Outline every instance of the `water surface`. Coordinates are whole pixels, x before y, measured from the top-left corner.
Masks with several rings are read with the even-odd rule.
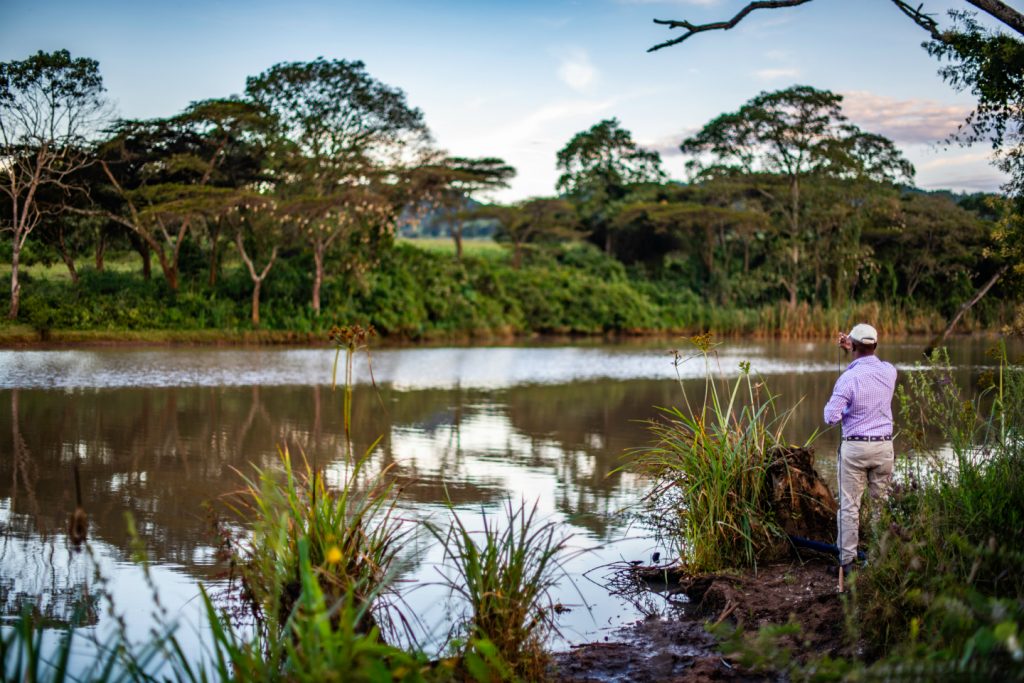
[[[301,454],[325,468],[329,485],[342,480],[345,469],[341,395],[330,387],[334,352],[326,349],[119,349],[0,351],[0,615],[9,620],[25,602],[37,602],[56,621],[69,619],[81,589],[95,582],[89,557],[68,551],[63,531],[74,504],[72,465],[78,462],[91,528],[92,554],[109,583],[116,609],[139,634],[153,623],[149,582],[130,561],[131,546],[124,513],[132,513],[153,566],[152,580],[170,617],[181,620],[193,641],[199,620],[198,582],[222,586],[225,567],[217,558],[211,515],[223,514],[223,495],[239,489],[239,471],[278,465],[280,447]],[[577,554],[566,565],[576,581],[562,584],[558,600],[574,609],[562,618],[563,635],[555,645],[597,639],[640,614],[630,602],[608,596],[599,567],[622,560],[648,560],[658,546],[620,512],[635,504],[646,482],[620,470],[625,450],[649,442],[644,421],[656,416],[656,406],[679,405],[684,391],[699,397],[705,370],[702,358],[680,361],[667,341],[607,345],[381,349],[357,359],[353,415],[355,451],[363,452],[380,436],[371,467],[392,466],[402,485],[400,503],[410,521],[444,517],[446,499],[475,527],[483,514],[498,514],[506,499],[536,501],[545,518],[561,521]],[[820,428],[821,411],[841,365],[831,343],[728,343],[718,348],[712,368],[724,377],[736,377],[745,359],[779,396],[779,406],[798,405],[785,438],[802,443]],[[440,553],[424,536],[405,550],[411,564],[402,582],[409,607],[421,618],[424,639],[443,634],[452,616],[438,582]],[[958,382],[967,387],[989,360],[984,340],[957,340],[951,348]],[[880,355],[910,372],[923,344],[909,342],[884,346]],[[830,479],[837,435],[834,429],[817,437],[820,468]],[[112,625],[103,608],[89,613],[97,630]]]

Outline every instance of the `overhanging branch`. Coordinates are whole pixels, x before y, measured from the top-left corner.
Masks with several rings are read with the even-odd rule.
[[[664,25],[672,29],[685,29],[684,33],[672,39],[649,48],[648,53],[678,44],[698,33],[715,30],[728,30],[734,27],[753,11],[761,9],[775,9],[792,7],[804,4],[814,0],[758,0],[749,3],[729,20],[700,24],[696,24],[686,20],[676,20],[654,19],[655,24]],[[1024,34],[1024,15],[1001,0],[965,0],[965,2],[985,12],[1018,33]],[[949,42],[949,36],[941,30],[937,21],[930,15],[923,11],[923,4],[913,5],[903,0],[892,0],[899,10],[930,35],[932,39],[945,43]]]
[[[762,9],[772,9],[792,7],[804,4],[813,0],[757,0],[748,4],[742,9],[731,20],[700,24],[694,24],[686,20],[665,20],[655,19],[654,23],[667,26],[671,29],[683,28],[687,31],[682,35],[649,48],[647,52],[651,52],[680,43],[698,33],[714,30],[728,30],[733,28],[749,14],[755,10]]]

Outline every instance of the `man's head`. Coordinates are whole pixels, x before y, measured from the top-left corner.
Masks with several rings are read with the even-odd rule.
[[[861,323],[854,326],[848,336],[852,344],[854,353],[860,355],[872,355],[877,347],[878,335],[876,329],[870,325],[865,323]]]

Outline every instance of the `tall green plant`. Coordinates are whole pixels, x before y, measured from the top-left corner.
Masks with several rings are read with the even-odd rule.
[[[907,388],[900,393],[900,418],[910,446],[898,468],[904,475],[887,515],[882,519],[878,542],[870,548],[868,566],[855,581],[850,623],[858,627],[856,635],[875,650],[890,653],[890,659],[926,659],[988,676],[1014,671],[1024,676],[1024,653],[1020,637],[1024,620],[1024,578],[1019,570],[1024,561],[1024,369],[1008,363],[1004,347],[997,350],[998,368],[988,379],[989,388],[972,401],[965,398],[953,379],[947,355],[935,354],[929,364],[909,373]],[[923,436],[928,433],[940,435],[940,447],[930,446]]]
[[[716,377],[712,364],[715,348],[707,334],[689,339],[697,351],[686,358],[676,351],[676,369],[689,360],[702,359],[705,365],[705,381],[700,402],[692,402],[680,377],[684,407],[660,408],[662,415],[648,424],[655,443],[630,451],[627,467],[650,477],[654,482],[644,497],[644,518],[676,552],[690,571],[712,571],[728,567],[756,566],[758,560],[774,553],[785,536],[768,507],[767,471],[774,458],[772,447],[785,444],[782,433],[794,409],[780,410],[764,382],[751,375],[749,363],[741,363],[739,377],[730,384]]]
[[[551,590],[565,573],[561,563],[568,539],[560,534],[557,522],[539,522],[537,504],[528,507],[524,501],[515,506],[510,499],[504,507],[505,522],[500,524],[484,515],[482,532],[474,534],[452,510],[452,524],[445,529],[428,522],[428,530],[444,547],[445,558],[454,570],[454,576],[446,578],[449,588],[467,602],[469,611],[466,627],[468,646],[463,656],[471,670],[480,668],[481,659],[505,680],[510,677],[532,681],[545,679],[548,659],[545,647],[546,637],[556,628],[555,619],[560,607],[552,601]]]
[[[254,477],[243,477],[247,487],[237,508],[252,526],[251,538],[237,550],[246,591],[251,597],[254,611],[261,624],[274,630],[280,629],[301,596],[299,543],[303,540],[309,544],[310,561],[317,567],[320,587],[332,602],[350,593],[360,609],[370,607],[371,600],[388,581],[403,542],[412,530],[397,517],[393,483],[386,469],[361,482],[370,452],[349,465],[344,479],[336,491],[328,488],[321,473],[306,461],[297,473],[287,448],[281,454],[283,473],[257,468]],[[361,627],[365,633],[377,623],[373,612],[366,609]]]

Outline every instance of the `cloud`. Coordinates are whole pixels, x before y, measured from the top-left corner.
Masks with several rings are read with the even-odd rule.
[[[574,49],[567,53],[562,59],[557,72],[560,79],[567,85],[578,92],[586,91],[597,79],[598,71],[591,62],[588,54],[583,49]]]
[[[648,140],[642,140],[638,141],[640,145],[646,149],[657,152],[664,158],[668,157],[681,156],[680,145],[683,140],[697,133],[701,129],[698,127],[689,127],[680,130],[679,132],[672,133]]]
[[[509,142],[535,144],[539,142],[538,138],[545,138],[552,125],[572,121],[589,121],[610,110],[615,104],[615,100],[569,100],[551,103],[538,108],[515,123],[502,129],[493,137]]]
[[[953,133],[964,120],[972,107],[965,105],[956,105],[921,99],[900,100],[862,91],[844,93],[843,110],[847,117],[867,131],[885,136],[898,143],[911,144],[927,144],[941,141]]]
[[[789,67],[780,67],[778,68],[767,68],[754,71],[752,75],[761,80],[776,80],[785,78],[790,79],[798,78],[800,74],[800,69]]]
[[[990,162],[992,158],[991,151],[974,151],[958,154],[947,155],[918,164],[918,168],[924,170],[931,170],[942,169],[961,166],[973,162]]]

